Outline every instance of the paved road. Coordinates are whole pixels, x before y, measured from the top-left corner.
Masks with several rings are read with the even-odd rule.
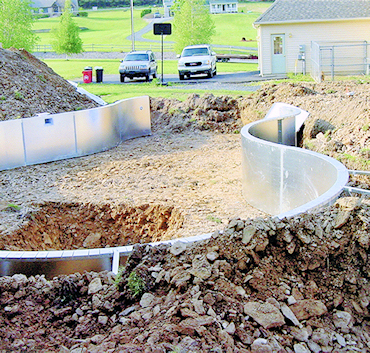
[[[186,86],[201,89],[225,89],[248,90],[255,90],[256,88],[255,82],[257,82],[274,79],[282,79],[287,77],[284,75],[277,75],[273,77],[268,77],[268,78],[259,76],[259,71],[254,71],[252,72],[224,73],[219,73],[215,76],[211,78],[208,78],[204,75],[193,76],[189,79],[181,80],[180,82],[178,75],[170,74],[164,74],[163,81],[165,83],[176,83],[176,86],[171,86],[174,87],[183,88]],[[109,74],[105,75],[103,74],[103,83],[110,84],[122,84],[126,85],[139,84],[146,81],[143,79],[139,78],[132,80],[126,79],[125,83],[120,83],[120,79],[119,74]],[[78,83],[83,83],[82,79],[74,80]],[[162,78],[160,74],[158,78],[160,82],[162,82]],[[93,83],[95,83],[95,77],[93,77]],[[247,85],[252,83],[254,85]]]

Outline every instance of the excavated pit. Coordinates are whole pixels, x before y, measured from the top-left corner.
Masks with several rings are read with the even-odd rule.
[[[0,249],[15,251],[27,250],[38,251],[88,249],[113,247],[160,241],[167,239],[180,228],[183,223],[183,217],[180,211],[170,206],[147,204],[137,207],[133,207],[122,204],[116,205],[99,205],[75,203],[67,203],[50,202],[38,205],[37,210],[23,215],[28,220],[18,229],[10,234],[0,236]],[[9,207],[8,212],[20,212],[15,208]]]

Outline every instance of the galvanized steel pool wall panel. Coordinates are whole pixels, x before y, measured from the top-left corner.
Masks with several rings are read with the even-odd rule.
[[[136,137],[151,135],[150,109],[149,96],[127,99],[113,104],[87,110],[54,114],[45,114],[35,117],[0,122],[0,170],[9,169],[22,166],[48,162],[100,152],[117,146],[121,141]]]
[[[274,106],[274,118],[267,114],[266,119],[244,126],[241,132],[242,140],[243,194],[245,198],[251,205],[272,215],[284,216],[307,211],[314,208],[328,204],[339,195],[348,180],[348,172],[342,164],[331,158],[311,151],[276,143],[281,140],[291,145],[302,122],[302,115],[308,117],[308,113],[294,107],[283,110],[287,105],[277,103],[278,109]],[[281,111],[283,118],[275,115],[276,111]],[[301,123],[296,124],[297,118]],[[280,133],[280,138],[276,135]]]
[[[76,150],[74,128],[74,118],[73,113],[60,113],[62,114],[46,115],[23,119],[22,118],[25,152],[27,165],[53,161],[76,156]]]
[[[16,120],[5,121],[0,123],[0,170],[8,169],[26,165],[23,140],[22,119],[18,119]]]
[[[120,118],[116,113],[115,107],[105,106],[104,107],[96,108],[89,110],[75,112],[75,129],[76,137],[77,155],[86,155],[106,150],[115,147],[120,143],[119,124],[119,120]]]
[[[115,104],[115,109],[117,109],[120,116],[120,137],[122,141],[125,140],[138,137],[145,135],[149,135],[151,131],[150,109],[149,98],[144,96],[145,97],[138,97],[134,100],[123,100]]]
[[[342,164],[329,157],[310,151],[284,145],[283,143],[290,145],[296,141],[296,135],[308,113],[286,104],[277,103],[271,109],[266,119],[245,126],[241,132],[242,143],[243,191],[246,200],[252,205],[280,218],[292,216],[330,203],[339,195],[348,179],[348,171]],[[132,250],[132,246],[111,248],[55,251],[0,251],[0,276],[10,276],[16,273],[43,274],[48,278],[61,274],[66,274],[75,272],[111,270],[117,274],[119,265],[123,263]],[[80,148],[85,153],[95,153],[94,149],[112,147],[121,140],[150,134],[150,121],[149,98],[139,100],[119,102],[110,106],[110,115],[103,109],[88,115],[78,112],[77,122]],[[0,124],[0,148],[9,146],[17,147]],[[0,149],[0,165],[9,168],[11,151],[5,153]],[[181,239],[185,243],[206,239],[210,237],[212,233]],[[22,124],[13,121],[8,125],[15,128],[15,140],[19,141]],[[17,163],[22,161],[22,151],[18,148],[13,155],[17,157]],[[180,240],[173,240],[150,244],[166,243],[170,244]],[[103,138],[96,133],[100,128]],[[49,130],[41,128],[42,132],[45,133]],[[99,140],[90,142],[90,138]],[[270,142],[268,139],[282,143]]]

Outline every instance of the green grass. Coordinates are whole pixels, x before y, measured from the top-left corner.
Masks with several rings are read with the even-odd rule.
[[[68,60],[62,59],[49,59],[44,61],[45,63],[61,76],[66,79],[71,80],[82,77],[82,72],[86,66],[90,66],[93,68],[99,66],[103,68],[103,74],[118,74],[118,69],[120,62],[119,60],[105,59],[100,60],[78,59],[72,59]]]
[[[121,9],[119,10],[110,10],[88,11],[88,17],[74,17],[75,22],[81,29],[80,36],[84,45],[95,44],[120,45],[129,47],[131,43],[127,38],[131,33],[131,12],[127,9]],[[256,42],[241,42],[241,37],[256,40],[256,30],[251,26],[261,13],[271,6],[271,2],[247,2],[239,4],[239,13],[235,14],[222,14],[212,15],[215,21],[216,27],[216,34],[213,38],[213,44],[253,47],[257,46]],[[56,27],[60,21],[58,17],[46,18],[36,20],[34,24],[33,29],[38,31],[43,30],[49,30]],[[134,30],[137,31],[145,27],[149,23],[140,16],[142,10],[149,7],[134,7]],[[53,38],[51,32],[45,33],[37,33],[39,40],[38,44],[43,45],[51,43]],[[143,38],[160,40],[159,36],[149,32]],[[164,40],[173,41],[173,36],[167,36]],[[163,12],[163,8],[158,8],[159,12]],[[153,8],[153,12],[157,10]]]
[[[106,59],[100,60],[74,59],[67,60],[63,59],[49,59],[44,62],[61,76],[66,79],[72,80],[77,78],[81,78],[83,69],[87,66],[95,67],[98,66],[103,67],[104,71],[103,74],[118,74],[119,60]],[[217,72],[222,73],[257,71],[257,64],[243,63],[232,63],[228,62],[224,63],[217,63]],[[164,74],[177,74],[177,60],[166,60],[163,64],[163,68]],[[161,62],[159,59],[158,64],[158,73],[161,73]]]
[[[181,85],[181,89],[178,85],[162,86],[153,81],[149,83],[127,84],[81,84],[80,86],[92,93],[100,97],[108,103],[113,103],[119,100],[124,99],[143,96],[157,97],[179,99],[177,100],[184,101],[190,94],[195,93],[201,96],[206,93],[213,93],[214,95],[243,96],[250,94],[248,91],[239,91],[219,90],[215,91],[194,89],[188,88]]]
[[[75,17],[73,18],[76,24],[81,28],[87,28],[80,31],[80,36],[84,44],[130,45],[132,43],[125,38],[131,34],[131,18],[130,11],[121,9],[122,10],[96,11],[88,11],[88,17]],[[53,17],[36,20],[33,27],[34,30],[42,30],[55,28],[59,22],[59,17]],[[145,27],[147,23],[140,17],[142,8],[138,8],[134,10],[134,30],[137,31]],[[39,40],[38,44],[50,44],[52,41],[52,35],[50,31],[49,33],[37,33]]]

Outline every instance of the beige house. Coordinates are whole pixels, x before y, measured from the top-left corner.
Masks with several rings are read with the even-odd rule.
[[[300,73],[312,73],[317,71],[315,75],[333,73],[336,69],[342,72],[351,71],[366,71],[366,64],[367,58],[370,54],[367,43],[370,43],[370,0],[276,0],[271,7],[256,20],[254,25],[257,30],[259,69],[262,76],[293,72]]]
[[[210,13],[212,14],[227,13],[237,13],[238,11],[238,1],[236,0],[209,0],[205,2],[209,4]]]

